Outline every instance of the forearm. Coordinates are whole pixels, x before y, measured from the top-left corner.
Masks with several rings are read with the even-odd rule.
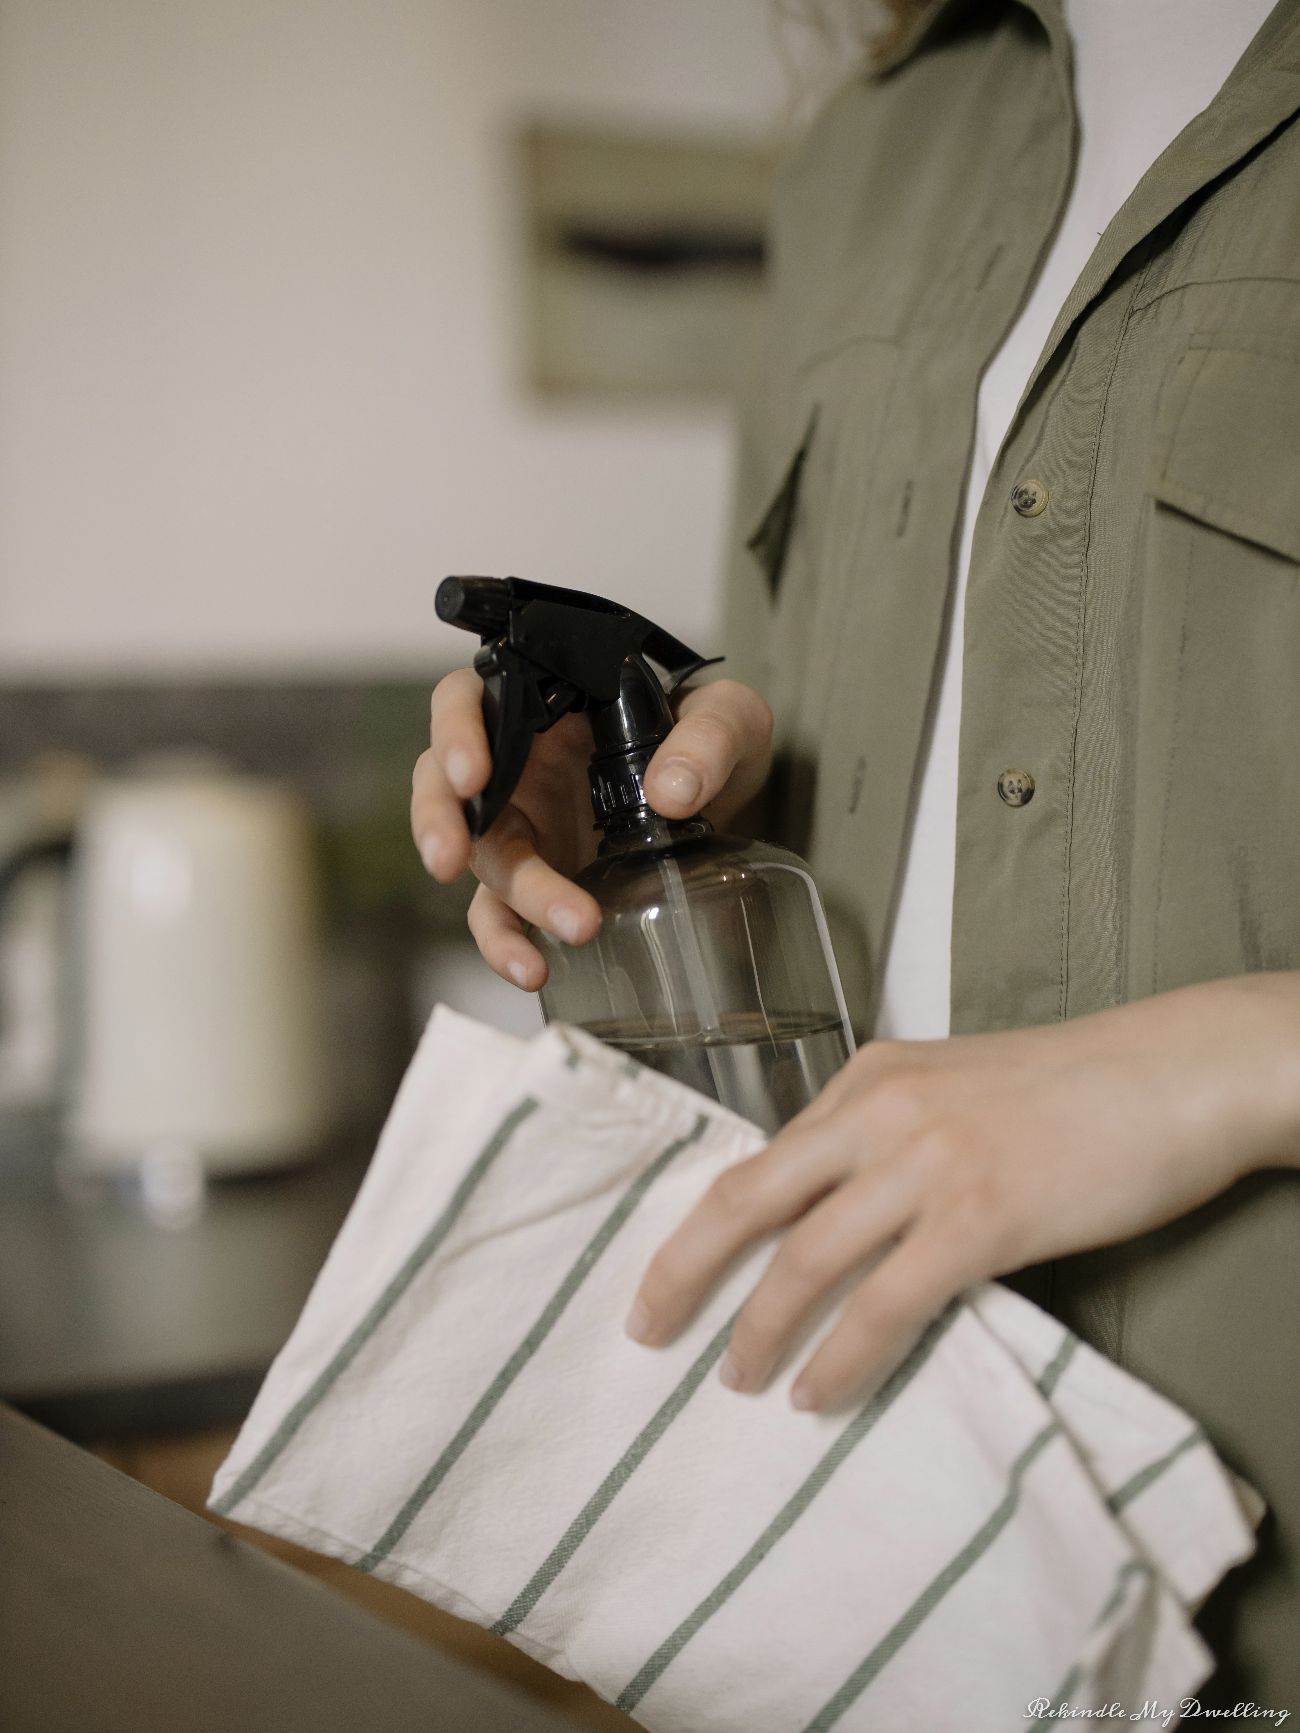
[[[1229,978],[1192,987],[1163,997],[1186,1002],[1174,1007],[1179,1021],[1187,1020],[1189,1065],[1186,1079],[1190,1110],[1203,1116],[1207,1130],[1221,1140],[1230,1179],[1257,1169],[1300,1165],[1300,971],[1276,971]]]

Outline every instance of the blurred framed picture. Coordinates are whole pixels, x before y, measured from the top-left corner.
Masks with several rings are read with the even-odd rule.
[[[753,364],[761,334],[763,299],[763,233],[776,152],[769,146],[751,142],[628,134],[536,123],[520,133],[518,155],[526,229],[526,352],[529,383],[547,395],[730,396]]]

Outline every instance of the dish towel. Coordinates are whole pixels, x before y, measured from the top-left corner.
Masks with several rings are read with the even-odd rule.
[[[579,1678],[659,1733],[820,1733],[829,1729],[1009,1729],[1051,1724],[1050,1707],[1179,1702],[1212,1667],[1188,1612],[1253,1544],[1240,1493],[1192,1420],[1006,1287],[985,1283],[947,1307],[880,1387],[843,1412],[800,1413],[788,1401],[794,1370],[835,1315],[830,1303],[772,1386],[759,1396],[730,1393],[715,1376],[731,1321],[773,1248],[769,1241],[740,1263],[681,1340],[657,1351],[633,1344],[621,1330],[647,1260],[720,1171],[763,1144],[755,1126],[578,1032],[558,1026],[522,1041],[438,1008],[411,1064],[354,1207],[211,1492],[214,1511],[355,1564],[502,1634],[561,1674]]]

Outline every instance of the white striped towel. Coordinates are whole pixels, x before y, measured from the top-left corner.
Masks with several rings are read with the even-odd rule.
[[[1175,1702],[1202,1682],[1212,1663],[1187,1614],[1253,1541],[1232,1481],[1191,1419],[1005,1287],[986,1283],[947,1309],[878,1391],[841,1413],[801,1414],[788,1404],[794,1361],[761,1396],[731,1394],[715,1376],[729,1324],[771,1248],[747,1257],[676,1345],[653,1351],[629,1342],[621,1326],[649,1255],[718,1173],[763,1142],[756,1128],[574,1031],[556,1028],[523,1042],[439,1009],[413,1060],[356,1203],[213,1488],[212,1509],[392,1579],[454,1613],[494,1628],[565,1676],[578,1677],[661,1733],[1027,1728],[1046,1703]]]

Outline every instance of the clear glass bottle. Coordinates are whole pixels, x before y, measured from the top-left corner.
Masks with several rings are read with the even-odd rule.
[[[597,859],[577,880],[602,906],[602,927],[590,944],[570,948],[535,930],[550,971],[541,999],[545,1019],[578,1025],[645,1064],[687,1083],[773,1133],[811,1101],[852,1051],[852,1037],[819,896],[806,863],[784,850],[717,834],[703,817],[677,821],[658,816],[647,802],[643,781],[649,762],[675,723],[667,695],[709,662],[653,622],[599,595],[516,579],[469,576],[444,579],[437,593],[438,617],[481,638],[474,664],[483,681],[483,716],[493,760],[485,790],[465,803],[471,835],[483,836],[504,807],[526,764],[533,738],[566,714],[582,711],[591,723],[590,784],[594,821],[603,834]]]
[[[798,856],[778,848],[717,834],[706,820],[672,821],[644,806],[606,821],[598,858],[577,880],[602,906],[600,933],[587,946],[569,947],[537,930],[531,936],[546,958],[550,975],[540,997],[546,1020],[575,1024],[641,1062],[703,1092],[772,1133],[810,1102],[851,1053],[853,1042],[820,899],[808,868]]]

